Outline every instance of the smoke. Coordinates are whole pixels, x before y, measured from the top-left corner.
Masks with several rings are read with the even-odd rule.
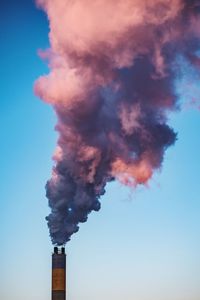
[[[176,134],[167,123],[168,112],[177,110],[179,106],[175,83],[182,73],[180,61],[184,59],[193,68],[199,73],[200,59],[198,53],[200,42],[200,1],[174,0],[38,0],[37,5],[46,11],[49,21],[50,31],[49,35],[50,49],[40,52],[41,57],[48,60],[50,70],[50,74],[40,77],[35,84],[35,93],[46,102],[51,104],[56,112],[58,121],[56,127],[59,134],[56,150],[53,157],[55,164],[53,168],[51,179],[46,183],[46,191],[51,212],[47,218],[52,244],[62,245],[69,241],[72,234],[78,231],[80,222],[86,222],[89,212],[100,210],[99,197],[104,194],[106,183],[116,179],[124,184],[132,187],[141,184],[146,184],[155,170],[161,168],[165,150],[176,141]]]

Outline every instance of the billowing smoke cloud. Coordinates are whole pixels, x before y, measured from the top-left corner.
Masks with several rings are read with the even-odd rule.
[[[36,94],[54,107],[58,120],[56,127],[59,135],[56,151],[53,157],[55,161],[51,179],[47,182],[46,189],[51,212],[47,219],[53,244],[61,245],[69,241],[72,234],[78,231],[80,222],[86,222],[89,212],[100,210],[99,197],[104,194],[106,183],[116,179],[128,186],[135,186],[139,184],[145,184],[152,176],[154,170],[159,169],[162,163],[165,150],[176,141],[176,134],[167,124],[167,113],[178,108],[176,91],[174,82],[180,74],[179,70],[181,58],[185,60],[194,68],[198,70],[200,63],[198,52],[200,44],[200,8],[199,1],[179,0],[38,0],[37,4],[45,10],[48,16],[50,27],[49,37],[51,48],[39,54],[49,61],[50,73],[39,78],[34,86]]]

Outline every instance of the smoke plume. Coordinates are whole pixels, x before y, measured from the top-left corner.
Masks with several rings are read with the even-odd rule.
[[[86,222],[89,212],[100,210],[99,197],[104,194],[106,183],[116,179],[128,186],[135,186],[139,184],[146,184],[155,170],[161,168],[165,150],[176,141],[176,135],[172,128],[167,124],[167,116],[170,111],[178,110],[179,105],[175,86],[175,82],[180,74],[180,64],[181,58],[199,72],[200,60],[198,51],[200,44],[200,1],[178,0],[37,0],[37,5],[45,11],[48,17],[50,29],[49,37],[50,43],[50,49],[40,52],[41,57],[48,60],[50,70],[50,74],[40,77],[35,84],[35,93],[46,102],[51,104],[56,112],[58,121],[56,126],[59,136],[56,149],[53,158],[55,162],[52,172],[52,176],[45,186],[51,212],[47,218],[52,244],[62,245],[69,241],[72,234],[78,231],[80,222]]]

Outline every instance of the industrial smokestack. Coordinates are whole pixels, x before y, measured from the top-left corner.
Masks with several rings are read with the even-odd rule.
[[[66,300],[66,258],[65,249],[63,246],[62,248],[54,247],[54,252],[52,255],[52,300]]]

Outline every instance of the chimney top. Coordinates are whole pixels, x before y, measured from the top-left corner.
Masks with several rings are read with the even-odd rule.
[[[65,254],[65,248],[64,247],[58,248],[59,247],[54,247],[54,254]]]

